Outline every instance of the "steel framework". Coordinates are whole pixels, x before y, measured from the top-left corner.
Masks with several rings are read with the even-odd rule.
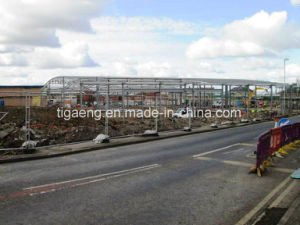
[[[126,77],[89,77],[67,76],[61,76],[50,79],[45,85],[44,90],[49,94],[71,93],[78,94],[84,91],[85,92],[90,91],[106,94],[108,85],[109,85],[112,92],[117,93],[122,93],[122,91],[138,92],[145,91],[154,91],[177,92],[184,92],[185,89],[192,89],[193,85],[195,90],[197,88],[202,88],[210,86],[263,86],[267,87],[274,86],[272,87],[282,88],[285,84],[275,82],[237,79],[222,79],[200,78],[154,78],[146,77],[142,78]]]
[[[200,78],[169,78],[145,77],[141,78],[129,77],[93,77],[85,76],[81,77],[75,76],[58,76],[48,81],[43,88],[43,93],[48,96],[60,96],[62,102],[71,95],[75,95],[80,96],[80,106],[83,102],[82,97],[84,95],[94,95],[99,103],[100,96],[105,97],[105,101],[109,103],[110,96],[120,96],[122,100],[122,106],[125,107],[124,99],[129,96],[138,95],[142,95],[145,93],[156,93],[155,104],[161,106],[161,95],[168,95],[172,103],[176,101],[182,105],[187,98],[190,99],[189,104],[192,106],[205,104],[206,100],[215,93],[219,93],[222,99],[224,99],[225,105],[230,105],[231,99],[232,88],[241,86],[246,88],[245,93],[245,99],[248,95],[248,91],[252,86],[256,91],[256,87],[265,87],[269,90],[271,101],[272,102],[274,92],[276,94],[278,90],[283,88],[284,84],[275,82],[238,79],[222,79]]]

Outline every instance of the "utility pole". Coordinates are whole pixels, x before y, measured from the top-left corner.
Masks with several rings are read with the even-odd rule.
[[[285,114],[286,110],[286,62],[290,59],[288,58],[284,58],[283,62],[284,60],[284,91],[283,106],[283,114]]]

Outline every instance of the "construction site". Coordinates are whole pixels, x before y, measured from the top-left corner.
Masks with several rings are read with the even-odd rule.
[[[102,133],[112,137],[142,134],[145,130],[168,131],[189,128],[202,127],[227,123],[249,123],[260,120],[270,120],[277,115],[296,114],[300,112],[300,88],[296,86],[285,86],[281,83],[262,81],[231,79],[219,79],[197,78],[190,79],[168,78],[143,78],[121,77],[78,77],[66,76],[64,77],[56,77],[48,81],[45,85],[35,86],[0,86],[0,148],[14,148],[19,147],[28,140],[34,141],[40,146],[77,142],[91,140]],[[148,109],[162,112],[167,109],[173,110],[177,116],[150,118],[126,118],[122,116],[118,118],[103,118],[98,121],[92,118],[73,118],[69,121],[57,117],[57,108],[62,109],[89,109],[105,111],[110,110],[119,110],[123,113],[126,109],[137,110]],[[237,118],[195,117],[182,113],[187,108],[192,110],[209,109],[213,114],[219,109],[235,110],[239,109],[243,113]]]

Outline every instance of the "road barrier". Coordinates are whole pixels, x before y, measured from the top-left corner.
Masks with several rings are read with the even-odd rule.
[[[268,131],[260,136],[258,140],[257,146],[256,157],[256,166],[255,168],[258,175],[261,176],[262,173],[264,169],[263,164],[265,160],[267,160],[270,154],[269,149],[270,149],[271,141],[271,131]]]
[[[297,146],[300,146],[300,123],[295,123],[295,124],[283,126],[284,127],[274,128],[264,133],[259,137],[257,145],[256,156],[256,165],[250,169],[250,172],[255,173],[259,176],[262,176],[264,172],[266,167],[274,166],[273,161],[273,157],[278,157],[283,158],[283,156],[288,154],[288,151],[295,150]]]
[[[282,146],[282,129],[280,128],[273,128],[275,129],[271,129],[271,142],[269,151],[269,155],[276,155],[276,153]]]
[[[300,123],[298,123],[294,124],[295,129],[294,127],[295,131],[293,141],[297,141],[298,138],[299,140],[300,134]]]

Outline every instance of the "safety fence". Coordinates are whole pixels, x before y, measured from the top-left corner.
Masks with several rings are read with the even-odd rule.
[[[256,156],[256,164],[253,168],[249,171],[255,173],[259,176],[262,176],[264,172],[266,167],[273,166],[273,157],[283,158],[284,155],[287,155],[289,150],[295,150],[295,147],[300,146],[300,123],[296,123],[294,124],[288,125],[281,127],[272,129],[264,133],[259,137],[257,145]]]

